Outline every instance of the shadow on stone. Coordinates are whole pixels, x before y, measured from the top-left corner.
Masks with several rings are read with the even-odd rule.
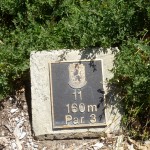
[[[25,96],[28,107],[29,120],[31,125],[31,129],[32,127],[32,111],[31,107],[32,109],[31,104],[31,85],[30,76],[30,72],[28,71],[26,80],[24,81],[25,89]]]
[[[107,90],[108,90],[106,95],[105,96],[106,101],[106,105],[113,106],[114,106],[118,109],[120,114],[123,114],[123,110],[121,100],[119,96],[118,95],[120,89],[119,89],[114,85],[110,83],[108,83],[107,86]]]

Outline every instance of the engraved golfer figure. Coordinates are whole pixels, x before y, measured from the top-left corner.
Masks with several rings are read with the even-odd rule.
[[[75,81],[76,81],[80,82],[81,78],[81,71],[79,69],[79,65],[77,63],[75,66],[74,75]]]
[[[77,63],[74,63],[70,64],[68,68],[69,72],[69,80],[68,84],[73,88],[75,89],[79,89],[86,85],[87,81],[86,82],[85,70],[85,66],[83,64]]]
[[[78,100],[77,99],[78,96],[81,101],[82,99],[82,93],[81,88],[86,85],[87,81],[86,82],[85,71],[85,66],[83,64],[77,63],[74,63],[70,64],[68,68],[69,72],[69,80],[68,84],[73,88],[74,92],[71,94],[74,95],[74,100]]]

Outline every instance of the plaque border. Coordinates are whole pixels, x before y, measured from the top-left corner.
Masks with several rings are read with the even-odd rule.
[[[67,125],[55,126],[54,123],[54,114],[53,99],[53,88],[52,75],[52,71],[51,64],[65,63],[78,62],[78,63],[83,62],[97,61],[101,61],[102,75],[102,86],[104,90],[104,76],[103,63],[103,59],[98,59],[86,60],[88,59],[84,60],[84,59],[82,60],[76,60],[60,61],[51,61],[48,63],[49,67],[49,75],[50,91],[50,101],[51,107],[52,123],[52,128],[53,130],[60,129],[73,129],[78,128],[76,129],[80,128],[93,127],[97,128],[95,127],[99,128],[97,127],[106,127],[107,125],[106,108],[105,111],[105,123],[101,123],[89,124],[73,125]],[[104,108],[105,106],[105,102],[106,104],[105,97],[105,93],[104,96]]]

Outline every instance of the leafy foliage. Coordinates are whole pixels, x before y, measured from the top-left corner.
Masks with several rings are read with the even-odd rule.
[[[149,85],[149,68],[148,64],[149,50],[149,44],[150,36],[149,32],[150,26],[150,5],[149,0],[96,0],[92,1],[86,0],[6,0],[1,0],[0,7],[0,84],[0,99],[5,96],[15,91],[15,85],[26,78],[26,73],[29,69],[29,57],[32,50],[37,51],[49,49],[73,48],[100,47],[119,47],[120,51],[116,56],[116,60],[114,64],[114,79],[111,80],[122,89],[120,96],[124,99],[123,106],[125,110],[125,118],[126,124],[131,118],[142,122],[139,115],[143,115],[146,111],[145,107],[148,111],[149,97],[148,93]],[[131,128],[134,121],[131,121]],[[143,124],[148,123],[145,120]],[[131,106],[132,106],[132,110],[130,111]]]
[[[122,107],[124,111],[124,115],[122,119],[124,125],[130,129],[130,133],[133,137],[148,138],[150,133],[149,129],[150,127],[150,73],[150,46],[149,46],[144,42],[133,39],[128,41],[126,45],[121,45],[123,50],[119,52],[116,56],[115,62],[115,66],[113,69],[114,76],[111,80],[112,83],[119,89],[114,92],[116,92],[116,96],[120,98],[121,100],[121,107]]]

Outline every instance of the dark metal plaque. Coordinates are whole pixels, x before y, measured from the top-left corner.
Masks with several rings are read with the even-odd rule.
[[[68,62],[50,63],[50,75],[51,95],[52,117],[53,129],[78,128],[83,128],[100,126],[104,126],[106,125],[104,105],[104,100],[103,81],[102,64],[102,60],[96,60],[92,61],[80,61]]]

